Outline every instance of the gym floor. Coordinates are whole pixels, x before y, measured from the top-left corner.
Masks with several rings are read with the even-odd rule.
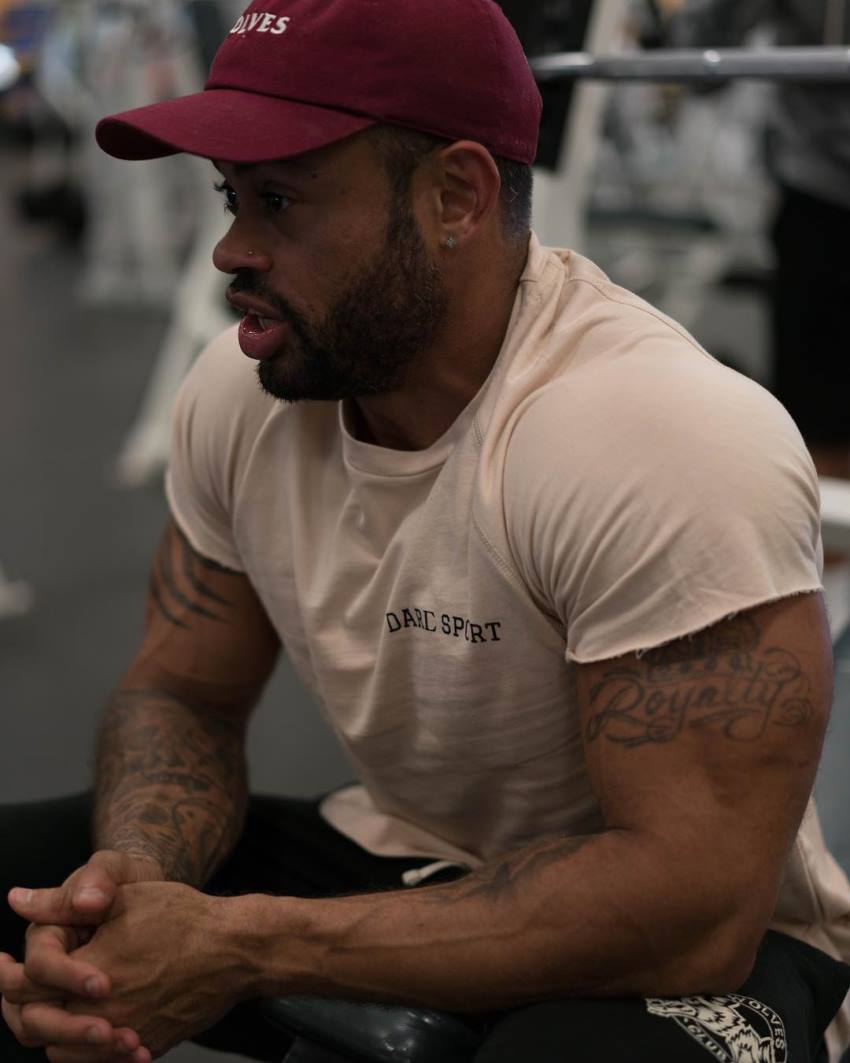
[[[0,754],[0,802],[18,802],[73,793],[90,785],[93,728],[108,693],[130,659],[140,634],[148,565],[167,512],[160,484],[127,491],[115,486],[110,469],[135,414],[168,317],[160,310],[87,308],[75,295],[82,271],[77,254],[57,241],[53,233],[19,223],[11,207],[20,176],[18,157],[0,153],[0,318],[4,326],[0,396],[0,481],[6,501],[0,531],[0,562],[10,578],[28,582],[35,602],[28,615],[0,620],[0,687],[6,722]],[[327,730],[284,659],[255,717],[250,736],[251,781],[255,790],[314,795],[351,777]],[[721,288],[707,296],[693,331],[709,349],[734,360],[758,378],[765,376],[766,348],[765,312],[757,290]],[[818,789],[826,834],[844,867],[850,867],[850,817],[844,753],[850,745],[849,690],[838,700]],[[169,1063],[205,1063],[230,1058],[185,1044],[168,1055]],[[839,661],[838,674],[850,683],[850,662]]]

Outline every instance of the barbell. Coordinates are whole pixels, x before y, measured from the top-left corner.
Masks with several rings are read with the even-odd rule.
[[[850,47],[797,47],[659,50],[595,56],[585,52],[565,52],[530,59],[531,68],[540,83],[580,79],[614,81],[701,82],[722,82],[728,79],[755,79],[779,82],[850,82]]]

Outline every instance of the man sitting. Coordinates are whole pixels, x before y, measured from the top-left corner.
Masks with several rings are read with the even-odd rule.
[[[613,283],[580,254],[544,249],[529,231],[531,173],[540,115],[539,95],[515,34],[490,0],[263,0],[250,6],[221,47],[205,92],[105,119],[97,132],[103,149],[131,160],[187,151],[212,160],[233,225],[214,253],[243,319],[202,354],[179,395],[167,489],[173,516],[154,560],[145,638],[100,727],[95,794],[2,813],[12,916],[3,924],[0,978],[10,1060],[149,1062],[185,1038],[276,1061],[281,1043],[256,1021],[257,999],[298,994],[418,1004],[479,1016],[484,1038],[476,1063],[585,1061],[826,1060],[823,1038],[850,985],[847,882],[824,847],[810,798],[831,700],[831,647],[819,582],[822,564],[816,472],[790,416],[764,389],[716,362],[676,324]],[[339,737],[360,781],[313,803],[249,796],[244,753],[245,728],[282,645]],[[844,1013],[829,1035],[834,1052],[848,1039]],[[40,849],[24,862],[16,839],[36,836]]]

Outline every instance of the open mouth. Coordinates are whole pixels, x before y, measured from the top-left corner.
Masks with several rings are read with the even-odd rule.
[[[285,321],[265,317],[249,311],[243,318],[239,330],[239,340],[242,351],[249,357],[260,360],[268,359],[277,353],[280,345],[284,340],[289,327]]]

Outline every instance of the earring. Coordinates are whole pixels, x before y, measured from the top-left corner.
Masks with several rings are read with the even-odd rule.
[[[247,254],[249,257],[254,255],[254,251],[253,250],[249,250],[248,249]]]
[[[454,234],[450,234],[445,241],[445,247],[449,250],[454,250],[458,245],[458,241]]]

